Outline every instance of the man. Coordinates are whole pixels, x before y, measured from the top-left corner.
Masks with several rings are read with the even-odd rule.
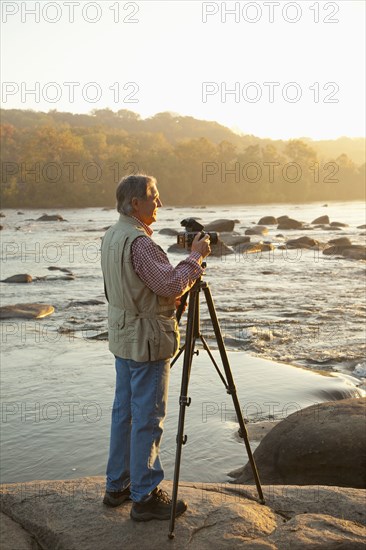
[[[109,349],[115,355],[116,387],[113,408],[109,458],[107,468],[106,491],[103,502],[110,506],[118,506],[128,499],[132,499],[131,518],[137,521],[148,521],[152,519],[169,519],[171,511],[171,501],[166,493],[157,486],[165,477],[159,457],[159,450],[166,410],[170,367],[170,360],[179,349],[179,335],[175,314],[175,306],[178,298],[190,289],[202,273],[201,261],[210,253],[209,236],[200,239],[198,234],[192,244],[191,254],[174,268],[161,248],[154,243],[150,226],[156,219],[158,208],[162,206],[155,178],[144,175],[131,175],[122,179],[117,188],[117,209],[120,214],[118,222],[107,230],[102,242],[102,268],[108,307]],[[177,501],[176,516],[185,512],[187,506],[184,501]]]

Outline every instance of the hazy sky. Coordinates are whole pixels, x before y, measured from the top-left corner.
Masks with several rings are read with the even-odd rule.
[[[286,0],[241,2],[159,1],[150,0],[133,2],[99,1],[16,2],[1,0],[2,37],[2,107],[7,108],[66,111],[88,113],[94,108],[129,109],[147,117],[163,111],[170,111],[203,119],[214,120],[245,133],[258,136],[284,139],[307,136],[316,139],[363,136],[365,132],[365,1],[340,0],[336,2],[304,0],[290,2]]]

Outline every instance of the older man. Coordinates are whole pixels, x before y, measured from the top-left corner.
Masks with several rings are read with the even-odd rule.
[[[118,506],[128,499],[132,499],[131,518],[137,521],[148,521],[152,519],[169,519],[171,511],[171,499],[158,486],[164,477],[159,451],[166,411],[170,366],[170,360],[177,352],[179,345],[179,335],[175,314],[176,300],[193,286],[194,282],[202,273],[201,261],[210,253],[209,236],[194,239],[190,255],[174,268],[163,251],[152,239],[151,225],[156,219],[158,208],[162,206],[155,177],[143,175],[131,175],[122,179],[117,188],[117,209],[120,214],[118,222],[108,229],[102,241],[102,268],[106,295],[108,302],[109,348],[115,357],[116,385],[113,408],[109,458],[107,468],[106,491],[103,502],[110,506]],[[185,501],[177,501],[176,516],[183,513],[187,508]]]

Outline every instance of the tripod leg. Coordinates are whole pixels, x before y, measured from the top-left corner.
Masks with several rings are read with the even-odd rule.
[[[199,291],[199,286],[192,288],[190,295],[184,351],[184,355],[180,396],[179,400],[180,408],[179,412],[178,429],[176,443],[176,455],[174,473],[172,496],[172,505],[169,528],[169,538],[174,538],[174,530],[178,490],[180,467],[182,447],[186,442],[187,438],[184,435],[184,429],[185,413],[186,407],[190,405],[190,399],[187,394],[193,354],[195,345],[194,330],[196,322],[195,320],[198,303]]]
[[[250,446],[248,435],[240,407],[233,378],[230,367],[224,343],[214,305],[211,293],[209,288],[206,284],[203,288],[213,327],[227,381],[227,392],[231,395],[238,420],[241,432],[243,436],[247,453],[251,466],[253,475],[256,485],[259,498],[261,503],[264,504],[265,502],[257,469]]]

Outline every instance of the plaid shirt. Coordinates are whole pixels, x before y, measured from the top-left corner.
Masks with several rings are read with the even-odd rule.
[[[182,261],[174,268],[170,263],[167,256],[159,246],[150,238],[153,233],[150,227],[146,225],[135,217],[131,216],[141,224],[147,234],[147,237],[140,237],[134,240],[131,247],[132,255],[132,264],[136,273],[149,289],[159,296],[168,297],[178,297],[182,295],[190,289],[194,282],[203,272],[201,265],[202,257],[198,252],[192,252],[187,258]]]

